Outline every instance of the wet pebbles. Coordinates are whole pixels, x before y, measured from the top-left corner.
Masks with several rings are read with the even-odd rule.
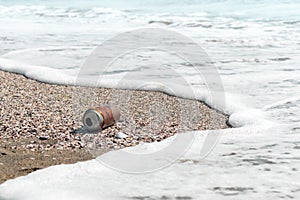
[[[15,138],[36,138],[42,141],[53,141],[46,144],[27,144],[23,147],[34,150],[69,149],[76,149],[85,147],[89,141],[93,140],[103,148],[110,149],[115,149],[135,145],[141,142],[149,142],[160,141],[177,133],[192,130],[219,129],[227,128],[226,122],[228,117],[211,109],[201,102],[174,97],[158,92],[123,90],[118,90],[98,88],[90,88],[67,86],[54,85],[42,83],[27,78],[21,75],[0,71],[1,85],[0,100],[0,139]],[[97,134],[91,134],[85,135],[82,129],[81,118],[85,110],[91,107],[104,104],[106,103],[112,103],[117,105],[121,111],[121,118],[119,122]],[[85,101],[85,104],[79,103]]]
[[[90,149],[100,149],[100,154],[111,149],[117,149],[136,145],[142,142],[158,142],[177,133],[193,130],[218,129],[228,128],[227,124],[228,116],[211,109],[206,105],[200,102],[174,97],[158,92],[79,87],[55,85],[43,83],[34,80],[28,79],[22,75],[0,71],[1,88],[0,93],[0,182],[52,165],[64,163],[71,163],[91,159]],[[99,133],[87,133],[82,126],[82,115],[86,110],[107,103],[117,105],[121,111],[120,121]]]

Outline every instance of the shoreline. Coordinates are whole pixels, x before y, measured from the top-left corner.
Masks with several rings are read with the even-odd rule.
[[[175,134],[185,131],[232,128],[227,124],[228,116],[211,108],[203,102],[175,97],[161,92],[149,91],[138,91],[102,88],[94,88],[49,84],[30,79],[23,75],[0,70],[1,85],[0,100],[0,171],[0,183],[10,179],[25,175],[33,171],[57,164],[68,164],[91,159],[95,156],[88,151],[90,143],[97,144],[97,156],[110,150],[134,146],[142,142],[158,142]],[[87,104],[97,106],[113,101],[118,105],[121,111],[121,117],[120,121],[97,134],[74,134],[83,126],[80,122],[83,112],[87,107],[81,107],[74,112],[74,95],[82,93],[93,94],[94,100],[83,95],[78,97],[77,101],[86,100]],[[121,132],[124,137],[116,136]]]

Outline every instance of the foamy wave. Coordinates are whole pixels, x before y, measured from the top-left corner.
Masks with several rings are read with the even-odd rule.
[[[125,15],[125,12],[115,9],[102,7],[98,7],[89,9],[71,8],[50,7],[44,6],[31,6],[19,5],[17,6],[0,6],[0,16],[7,17],[11,16],[20,17],[25,16],[25,17],[56,18],[80,18],[78,17],[90,18],[102,16],[104,15],[119,16]]]
[[[44,82],[50,83],[61,84],[74,84],[75,80],[74,76],[70,76],[68,72],[68,70],[64,70],[47,67],[44,66],[30,65],[14,61],[6,59],[0,58],[0,69],[3,70],[10,72],[22,74],[29,78],[30,78]]]

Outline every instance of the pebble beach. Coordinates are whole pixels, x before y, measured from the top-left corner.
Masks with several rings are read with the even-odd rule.
[[[157,142],[181,132],[192,130],[222,129],[230,127],[226,124],[229,117],[212,109],[202,102],[174,97],[160,92],[148,91],[136,91],[101,88],[88,88],[48,84],[29,79],[22,75],[0,71],[1,84],[0,99],[0,169],[1,173],[0,182],[30,173],[30,172],[50,166],[64,163],[68,164],[91,159],[96,156],[91,151],[91,140],[97,150],[97,156],[108,151],[133,146],[140,143]],[[93,105],[101,105],[113,101],[121,111],[121,119],[115,124],[98,133],[89,134],[85,132],[81,122],[83,111]],[[86,106],[82,106],[78,109],[74,109],[75,105],[74,94],[81,90],[88,91],[95,96]]]

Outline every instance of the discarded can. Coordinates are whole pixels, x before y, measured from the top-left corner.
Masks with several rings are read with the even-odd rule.
[[[85,112],[83,116],[83,123],[86,128],[91,132],[95,132],[100,131],[105,128],[112,125],[120,119],[120,112],[118,108],[113,106],[108,105],[104,105],[93,109],[90,109]]]

